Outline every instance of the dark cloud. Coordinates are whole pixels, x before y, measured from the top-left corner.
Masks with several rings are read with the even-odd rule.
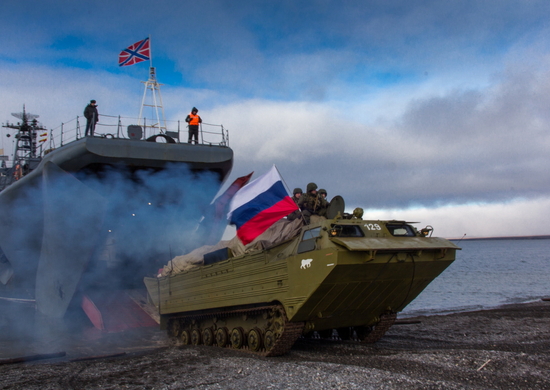
[[[509,70],[494,78],[494,83],[478,90],[453,90],[444,95],[413,100],[402,115],[380,125],[361,126],[345,119],[332,118],[330,109],[323,115],[309,107],[301,107],[309,112],[310,121],[302,121],[292,113],[292,107],[279,107],[281,118],[292,117],[289,122],[260,133],[263,140],[260,149],[251,149],[244,154],[237,149],[235,172],[245,173],[243,166],[253,166],[259,173],[274,162],[283,174],[289,187],[304,186],[312,180],[333,195],[344,195],[350,204],[379,208],[404,208],[419,205],[433,207],[448,204],[462,204],[470,202],[503,202],[523,197],[528,198],[550,196],[550,116],[547,108],[550,104],[550,74],[543,65],[527,72]],[[267,120],[276,115],[259,107],[250,108],[261,112]],[[316,114],[321,115],[315,122],[310,119]],[[286,128],[294,124],[292,131]]]
[[[152,3],[141,0],[128,4],[102,0],[95,1],[92,5],[60,0],[46,3],[5,1],[1,5],[0,30],[4,42],[0,47],[2,55],[17,62],[53,61],[80,67],[103,66],[114,63],[117,53],[128,45],[148,35],[152,36],[154,57],[161,61],[168,59],[173,62],[189,87],[237,91],[242,97],[319,100],[330,98],[325,91],[337,89],[340,83],[359,78],[382,86],[391,80],[414,81],[426,74],[443,74],[461,70],[465,63],[485,64],[504,55],[515,42],[531,38],[547,27],[550,3],[543,1],[468,1],[456,2],[358,1],[348,2],[326,1],[249,1],[237,2],[215,1],[159,1]]]

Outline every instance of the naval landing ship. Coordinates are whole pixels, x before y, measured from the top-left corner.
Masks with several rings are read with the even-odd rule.
[[[77,117],[71,132],[66,122],[57,134],[42,127],[36,120],[37,116],[24,111],[16,115],[20,123],[3,125],[15,131],[15,149],[12,161],[3,156],[0,175],[0,294],[35,299],[39,311],[52,317],[62,317],[77,290],[95,289],[103,282],[111,283],[113,275],[121,275],[121,279],[137,279],[141,283],[142,276],[159,267],[151,259],[169,259],[172,254],[184,250],[183,234],[175,235],[173,225],[183,223],[193,227],[205,215],[192,203],[202,197],[210,202],[232,169],[233,151],[228,145],[227,131],[222,127],[219,133],[202,134],[198,145],[179,141],[179,132],[164,131],[145,136],[153,130],[134,125],[127,126],[127,132],[121,128],[121,117],[114,117],[112,127],[104,127],[114,132],[82,137]],[[102,116],[102,125],[107,126],[107,116]]]

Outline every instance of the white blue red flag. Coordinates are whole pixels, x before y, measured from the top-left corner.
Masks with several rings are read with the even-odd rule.
[[[228,217],[230,223],[236,225],[237,231],[237,235],[244,245],[248,244],[265,231],[274,223],[299,208],[289,195],[275,166],[273,166],[270,171],[240,189],[235,195],[232,200]]]
[[[127,66],[135,64],[140,62],[150,60],[150,46],[149,37],[136,43],[123,50],[119,55],[119,66]]]

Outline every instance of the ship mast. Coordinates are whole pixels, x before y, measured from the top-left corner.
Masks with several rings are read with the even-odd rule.
[[[38,150],[38,143],[37,141],[39,132],[47,131],[48,130],[38,123],[37,119],[39,115],[30,114],[26,112],[25,106],[23,106],[23,112],[11,114],[22,121],[16,124],[10,123],[6,123],[3,127],[17,130],[15,137],[16,141],[13,159],[13,166],[20,164],[25,169],[30,170],[34,169],[36,164],[41,160]]]
[[[141,82],[145,84],[143,97],[138,119],[138,125],[142,125],[142,118],[143,120],[144,130],[146,134],[146,126],[156,129],[161,133],[165,133],[167,128],[160,88],[161,84],[159,84],[156,78],[156,71],[152,63],[152,54],[151,43],[150,46],[150,58],[149,79],[145,82]],[[155,114],[156,123],[149,124],[145,123],[145,119],[142,116],[144,107],[152,107]],[[149,91],[150,91],[152,99],[149,105],[146,101],[147,96]],[[150,43],[150,36],[149,41]]]
[[[32,114],[26,112],[25,106],[23,106],[23,112],[19,113],[12,113],[12,115],[21,120],[17,124],[9,123],[3,124],[2,127],[18,130],[14,136],[15,140],[15,147],[13,157],[13,161],[11,167],[6,166],[6,161],[8,161],[8,156],[0,156],[1,163],[0,166],[0,191],[29,173],[37,167],[41,160],[41,149],[39,153],[39,144],[46,139],[39,139],[39,133],[46,131],[45,135],[40,133],[40,137],[47,136],[47,129],[38,123],[37,118],[40,116]],[[8,138],[12,135],[7,134]]]

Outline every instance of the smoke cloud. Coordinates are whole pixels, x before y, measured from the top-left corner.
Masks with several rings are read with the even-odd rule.
[[[0,284],[0,295],[28,299],[34,298],[34,288],[37,292],[36,302],[55,318],[63,305],[62,318],[55,319],[36,312],[26,304],[9,303],[4,307],[12,313],[0,322],[1,333],[42,345],[48,345],[47,353],[60,348],[69,348],[67,341],[91,326],[79,306],[84,294],[100,299],[118,289],[143,288],[143,277],[153,275],[174,256],[183,254],[203,244],[203,236],[196,234],[199,223],[204,216],[212,215],[211,201],[220,188],[220,176],[211,172],[193,172],[184,164],[170,164],[161,170],[137,170],[110,168],[70,175],[56,166],[44,169],[43,176],[36,175],[13,196],[2,198],[0,232],[6,237],[0,243],[14,272],[13,279],[5,286]],[[23,351],[22,343],[7,343],[18,351]],[[0,354],[11,356],[23,353],[0,350]],[[70,329],[71,334],[61,335],[62,330]],[[36,328],[48,328],[39,332]]]

